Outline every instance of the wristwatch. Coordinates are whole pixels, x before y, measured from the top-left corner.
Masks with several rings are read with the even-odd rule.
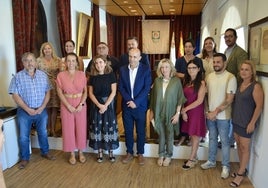
[[[80,103],[79,105],[84,106],[84,103]]]

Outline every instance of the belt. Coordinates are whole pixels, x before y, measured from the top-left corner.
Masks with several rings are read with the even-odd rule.
[[[65,94],[64,93],[65,97],[70,98],[78,98],[82,96],[82,93],[79,93],[75,94]]]

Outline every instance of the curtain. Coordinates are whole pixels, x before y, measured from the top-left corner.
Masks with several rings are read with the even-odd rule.
[[[65,41],[70,40],[71,38],[71,9],[70,0],[57,0],[56,3],[56,7],[57,17],[58,27],[60,39],[60,43],[62,55],[64,56],[66,55],[65,48]]]
[[[33,52],[35,49],[35,44],[36,38],[35,34],[37,17],[37,13],[38,1],[34,0],[12,0],[13,15],[14,33],[15,44],[16,62],[16,67],[17,71],[23,70],[23,66],[21,62],[21,57],[23,53],[28,52]]]
[[[97,5],[93,4],[92,14],[91,14],[94,20],[93,30],[92,43],[92,48],[91,46],[93,56],[92,56],[93,58],[96,54],[96,47],[100,42],[100,30],[99,13],[99,7]]]
[[[111,20],[114,21],[108,24],[113,25],[113,38],[108,38],[108,43],[113,43],[113,55],[119,58],[121,54],[123,54],[127,50],[126,43],[126,39],[130,36],[135,36],[139,38],[139,49],[142,49],[142,23],[141,25],[142,18],[139,16],[133,16],[123,17],[111,16]],[[201,23],[201,15],[186,16],[177,16],[173,17],[165,16],[147,16],[146,19],[170,19],[170,45],[172,38],[172,33],[175,32],[175,46],[178,51],[180,34],[182,31],[183,39],[187,39],[191,36],[195,41],[200,31]],[[154,69],[155,63],[163,58],[169,58],[169,54],[150,54],[149,57],[151,64],[151,68]],[[111,27],[107,25],[108,28]],[[112,42],[109,40],[113,40]]]
[[[139,41],[139,48],[142,49],[142,26],[141,22],[142,18],[141,17],[133,16],[129,16],[127,17],[113,17],[114,19],[114,26],[113,24],[114,30],[114,34],[115,32],[114,39],[115,46],[114,51],[114,56],[118,57],[125,52],[126,52],[127,48],[126,44],[127,38],[131,36],[135,36],[138,37]]]
[[[115,51],[115,50],[116,45],[115,47],[114,36],[115,38],[114,34],[114,30],[113,25],[114,23],[113,19],[114,20],[113,16],[112,16],[108,13],[106,13],[106,17],[107,31],[107,43],[109,50],[109,54],[114,55]]]

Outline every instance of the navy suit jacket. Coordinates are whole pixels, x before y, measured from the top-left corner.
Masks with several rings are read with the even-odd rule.
[[[129,70],[128,65],[123,66],[120,68],[119,79],[119,92],[121,93],[122,97],[122,109],[124,109],[128,108],[127,104],[125,104],[129,101],[133,101],[135,103],[138,110],[145,111],[148,109],[148,95],[150,91],[152,79],[151,81],[151,72],[149,66],[141,63],[139,63],[139,67],[138,68],[137,73],[134,84],[134,89],[133,94],[134,98],[131,97],[131,88],[130,83]]]

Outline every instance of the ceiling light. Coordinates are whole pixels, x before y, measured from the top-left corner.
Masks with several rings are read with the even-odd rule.
[[[130,12],[135,13],[133,12],[137,12],[137,10],[133,9],[135,10],[130,10]]]
[[[174,12],[176,10],[174,9],[169,9],[170,12]]]

